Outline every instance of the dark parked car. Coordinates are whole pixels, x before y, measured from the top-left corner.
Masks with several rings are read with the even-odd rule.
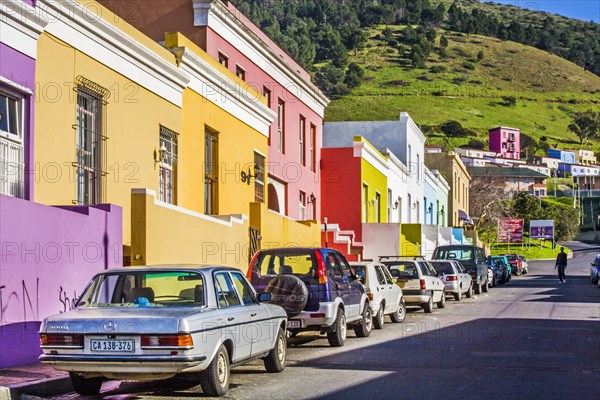
[[[481,247],[470,245],[460,245],[452,245],[438,246],[434,251],[432,259],[437,260],[456,260],[460,262],[472,278],[473,282],[473,287],[476,293],[487,292],[489,287],[488,274],[488,261],[484,251]]]
[[[326,333],[330,346],[343,346],[346,338],[347,323],[353,328],[357,336],[364,337],[369,336],[372,328],[372,314],[367,295],[362,284],[345,258],[339,251],[327,248],[277,248],[261,250],[256,253],[249,267],[247,277],[257,290],[272,293],[272,303],[279,305],[287,312],[288,318],[287,328],[293,334],[306,330],[314,330]]]
[[[509,266],[504,263],[503,257],[489,257],[489,267],[493,272],[493,281],[492,286],[500,285],[508,282],[509,278]]]

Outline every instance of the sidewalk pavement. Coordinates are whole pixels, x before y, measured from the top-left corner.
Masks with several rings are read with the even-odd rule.
[[[50,396],[65,393],[73,390],[70,383],[68,373],[63,371],[58,371],[47,365],[39,364],[23,366],[3,369],[0,369],[0,400],[20,400],[23,395],[40,396]]]

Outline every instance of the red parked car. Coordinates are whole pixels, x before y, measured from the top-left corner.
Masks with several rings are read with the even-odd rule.
[[[506,253],[508,254],[500,254],[507,257],[509,261],[511,268],[512,273],[518,276],[519,276],[523,274],[525,270],[524,265],[519,255],[515,253],[509,253],[511,254]]]

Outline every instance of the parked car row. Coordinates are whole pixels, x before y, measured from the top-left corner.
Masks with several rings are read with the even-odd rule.
[[[267,372],[281,372],[285,368],[287,338],[304,331],[324,333],[332,347],[344,346],[349,328],[359,337],[369,337],[373,328],[382,330],[387,315],[394,324],[404,322],[407,307],[420,307],[427,313],[446,306],[446,296],[453,296],[455,301],[487,291],[491,285],[506,283],[510,279],[511,257],[486,257],[482,249],[474,246],[438,246],[431,261],[420,257],[381,256],[378,261],[349,263],[341,252],[327,248],[285,248],[260,250],[253,257],[246,274],[235,268],[210,266],[191,266],[135,267],[107,270],[93,277],[72,311],[46,318],[40,327],[41,362],[69,372],[73,388],[81,395],[99,394],[103,380],[151,380],[166,379],[182,373],[196,377],[205,394],[215,396],[227,394],[231,368],[258,359],[262,359]]]

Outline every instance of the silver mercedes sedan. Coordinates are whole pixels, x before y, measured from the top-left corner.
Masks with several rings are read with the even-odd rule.
[[[270,293],[256,293],[242,272],[236,268],[209,266],[161,266],[157,267],[132,267],[113,269],[97,274],[87,285],[74,310],[46,318],[40,327],[41,362],[60,370],[69,371],[72,384],[77,393],[84,395],[99,394],[103,379],[132,380],[150,380],[167,379],[179,373],[198,373],[198,382],[206,395],[223,396],[229,389],[230,368],[255,359],[263,359],[267,372],[280,372],[285,368],[286,354],[286,313],[281,307],[265,303],[271,300]]]

